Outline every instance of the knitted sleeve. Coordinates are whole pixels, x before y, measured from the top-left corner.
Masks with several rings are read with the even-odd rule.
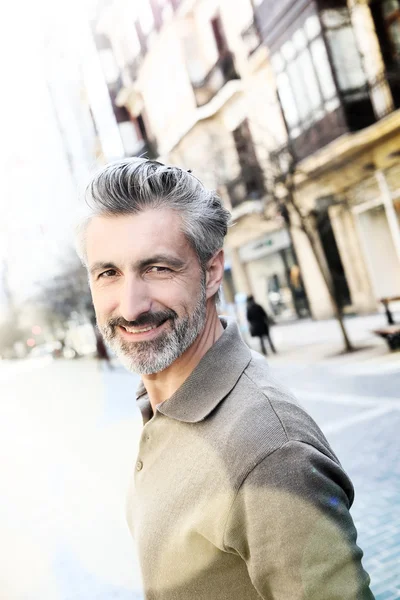
[[[309,444],[296,441],[288,442],[257,464],[242,484],[231,509],[226,526],[224,543],[227,550],[239,554],[246,562],[250,578],[261,598],[273,600],[374,600],[369,585],[369,577],[361,565],[362,552],[356,543],[357,533],[349,510],[353,495],[351,483],[340,465]]]

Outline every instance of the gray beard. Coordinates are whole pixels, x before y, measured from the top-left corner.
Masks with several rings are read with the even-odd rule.
[[[119,338],[115,332],[115,328],[107,324],[99,328],[107,344],[116,355],[122,364],[128,371],[144,375],[155,374],[166,369],[192,345],[204,327],[206,318],[206,295],[205,282],[202,281],[201,289],[196,306],[192,314],[180,318],[170,319],[172,330],[162,332],[156,339],[142,342],[128,342]]]

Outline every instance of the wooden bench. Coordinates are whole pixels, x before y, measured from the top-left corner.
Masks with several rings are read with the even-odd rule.
[[[396,296],[398,297],[391,297],[381,298],[380,301],[383,304],[385,311],[387,317],[388,325],[395,325],[395,323],[392,312],[391,311],[389,305],[392,302],[400,301],[400,296]]]
[[[374,329],[374,333],[385,339],[389,346],[390,350],[400,350],[400,324],[397,325],[389,325],[386,327],[375,330]]]
[[[400,323],[396,324],[392,313],[389,306],[391,302],[400,301],[400,296],[395,297],[388,297],[380,299],[380,301],[384,306],[388,324],[387,326],[374,330],[375,334],[380,336],[385,339],[389,346],[390,350],[396,350],[400,349]]]

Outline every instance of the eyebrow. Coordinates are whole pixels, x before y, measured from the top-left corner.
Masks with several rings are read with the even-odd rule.
[[[133,270],[142,270],[149,266],[159,263],[165,263],[172,267],[177,269],[181,269],[186,263],[182,260],[172,256],[165,254],[160,254],[135,262],[132,266]],[[91,275],[97,272],[102,270],[117,269],[116,265],[110,262],[96,262],[90,267],[89,271]]]
[[[113,263],[97,262],[90,267],[89,272],[89,273],[93,275],[96,272],[101,270],[116,269],[116,267]]]
[[[140,270],[157,263],[165,263],[172,267],[179,269],[185,265],[185,261],[175,257],[165,254],[159,254],[154,256],[147,259],[142,260],[135,262],[134,268]]]

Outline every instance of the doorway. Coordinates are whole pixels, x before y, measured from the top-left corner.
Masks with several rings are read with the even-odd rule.
[[[318,211],[317,220],[317,228],[329,270],[331,274],[335,297],[341,309],[351,305],[351,296],[345,272],[336,241],[328,211],[328,209],[322,209]]]
[[[374,291],[377,298],[396,296],[400,294],[400,264],[391,232],[386,211],[383,204],[380,204],[357,214],[360,234]]]

